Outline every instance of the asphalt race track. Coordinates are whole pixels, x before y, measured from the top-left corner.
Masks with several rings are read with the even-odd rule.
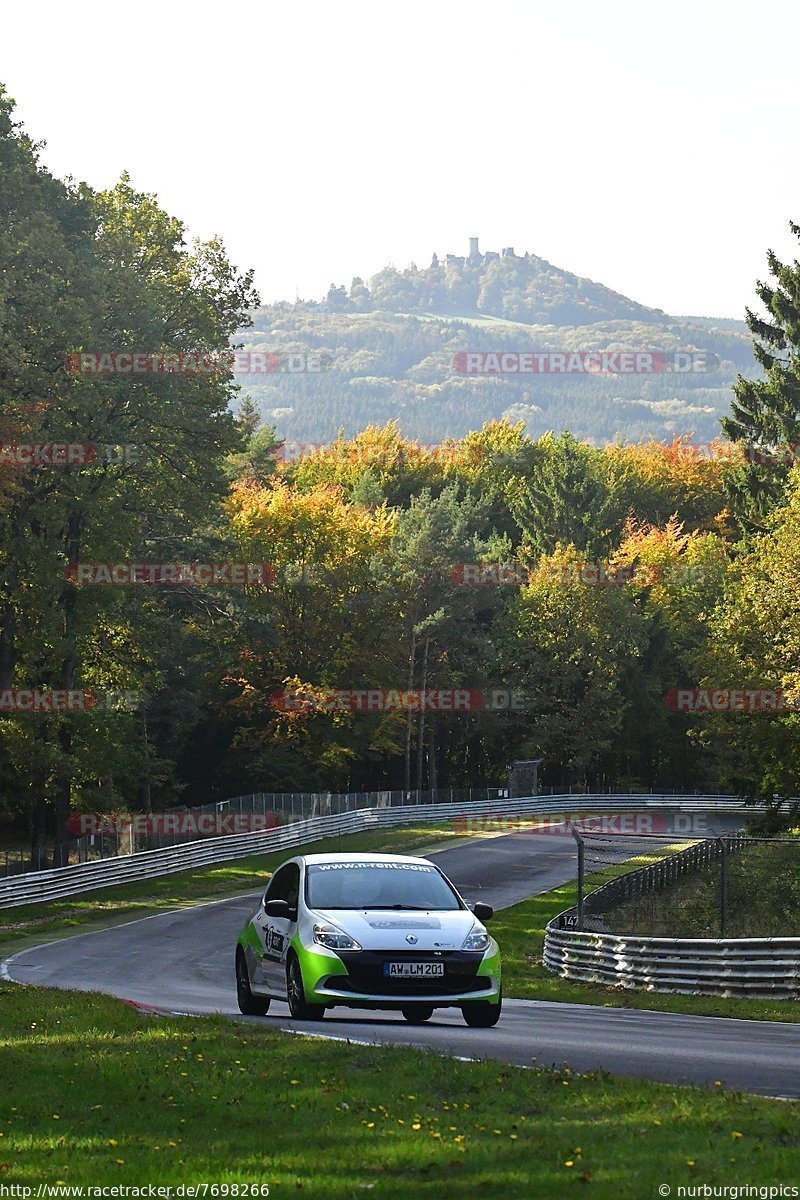
[[[290,1031],[358,1041],[407,1044],[465,1058],[490,1057],[524,1066],[567,1066],[576,1071],[598,1070],[678,1084],[716,1084],[749,1092],[800,1099],[800,1024],[714,1018],[556,1003],[506,1000],[498,1027],[488,1030],[468,1029],[457,1010],[440,1010],[426,1025],[409,1026],[399,1014],[337,1008],[328,1013],[321,1024],[291,1021],[286,1005],[275,1001],[267,1018],[240,1018],[267,1022]],[[31,948],[6,959],[2,973],[16,982],[105,992],[141,1005],[184,1014],[216,1013],[237,1014],[232,955],[237,935],[255,905],[257,897],[240,897],[161,915]],[[576,851],[571,836],[521,834],[472,841],[432,854],[468,900],[480,899],[501,908],[574,877]],[[734,827],[734,819],[716,817],[714,831]],[[641,850],[641,839],[628,839],[631,855]]]

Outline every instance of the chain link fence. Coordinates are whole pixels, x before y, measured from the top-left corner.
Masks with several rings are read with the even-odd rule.
[[[260,830],[318,816],[338,815],[363,809],[509,799],[509,787],[477,786],[422,791],[398,789],[350,793],[312,792],[267,792],[251,793],[196,807],[183,806],[161,813],[106,813],[73,814],[70,821],[74,834],[70,847],[69,862],[90,862],[112,857],[171,847],[206,838]],[[5,876],[44,869],[52,865],[52,842],[31,849],[21,847],[18,840],[13,848],[0,848],[0,872]],[[558,789],[558,794],[573,797],[604,794],[597,789]],[[557,793],[553,787],[537,791],[543,797]],[[676,832],[687,832],[688,826],[677,819]],[[618,796],[621,790],[608,788],[605,794]],[[676,796],[674,791],[657,794]]]
[[[608,834],[575,833],[578,863],[578,903],[574,912],[565,917],[565,926],[589,932],[623,934],[639,937],[683,938],[687,939],[800,937],[800,837],[753,837],[741,832],[718,832],[698,838],[676,839],[675,833],[649,834],[627,839]],[[595,878],[598,871],[615,878]]]
[[[206,838],[267,829],[314,817],[338,815],[363,809],[475,801],[508,798],[508,788],[482,786],[470,788],[441,788],[434,791],[380,790],[358,793],[307,792],[303,793],[252,793],[196,807],[183,806],[161,813],[101,813],[73,814],[69,822],[74,835],[69,862],[87,862],[180,845]],[[49,867],[52,859],[52,846],[38,846],[32,851],[18,847],[0,851],[0,860],[5,876]]]

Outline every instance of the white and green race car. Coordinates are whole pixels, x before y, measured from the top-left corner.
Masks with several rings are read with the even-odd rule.
[[[502,996],[499,948],[482,923],[494,914],[489,904],[468,906],[441,870],[427,859],[383,854],[314,854],[292,858],[277,870],[237,942],[235,966],[239,1010],[248,1015],[265,1015],[272,999],[287,1001],[293,1018],[320,1020],[329,1006],[399,1010],[410,1023],[428,1020],[435,1008],[458,1007],[470,1026],[491,1027],[500,1019]]]

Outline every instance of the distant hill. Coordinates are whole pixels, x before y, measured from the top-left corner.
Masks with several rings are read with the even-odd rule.
[[[367,282],[355,277],[349,288],[332,284],[325,301],[282,302],[260,308],[241,340],[245,349],[273,354],[284,369],[240,378],[244,391],[257,403],[263,419],[288,440],[320,443],[395,418],[406,435],[429,444],[461,435],[491,419],[525,420],[530,436],[564,428],[593,443],[692,434],[701,442],[719,435],[719,417],[728,411],[735,375],[757,373],[746,323],[725,318],[673,317],[557,267],[536,256],[512,251],[481,253],[474,238],[467,256],[434,257],[429,268],[384,269]],[[584,354],[620,351],[653,352],[658,366],[678,364],[702,369],[635,374],[596,373],[466,374],[463,352],[491,352]],[[560,359],[544,358],[538,364],[558,371]],[[320,370],[303,372],[306,363]]]

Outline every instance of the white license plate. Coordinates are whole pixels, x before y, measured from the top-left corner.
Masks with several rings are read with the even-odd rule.
[[[383,966],[384,975],[391,978],[397,977],[406,978],[440,977],[444,975],[444,963],[440,962],[385,962]]]

